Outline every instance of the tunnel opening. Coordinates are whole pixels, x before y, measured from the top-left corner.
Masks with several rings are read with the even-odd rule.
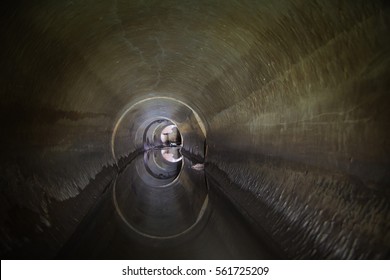
[[[165,119],[160,119],[154,120],[146,127],[143,138],[144,146],[145,149],[155,148],[172,147],[182,147],[182,137],[178,127],[173,121],[163,118]]]
[[[161,135],[161,140],[165,146],[174,146],[172,147],[181,146],[182,141],[180,132],[178,128],[175,124],[171,124],[163,128]]]
[[[181,171],[182,165],[181,145],[182,139],[180,132],[176,124],[174,124],[171,120],[165,119],[159,119],[151,122],[145,130],[143,139],[144,143],[144,161],[145,169],[153,178],[159,180],[154,182],[149,182],[154,186],[165,186],[175,180]],[[148,175],[143,173],[142,169],[137,169],[140,176],[146,176],[144,181],[147,181]]]
[[[180,132],[178,128],[175,124],[171,124],[167,126],[162,130],[160,138],[163,143],[164,147],[161,149],[161,153],[164,159],[169,162],[174,163],[181,161],[182,159],[181,149],[182,145],[182,138]]]
[[[144,145],[147,149],[151,147],[155,149],[159,149],[164,160],[171,163],[176,163],[181,161],[182,159],[181,149],[182,145],[182,137],[178,127],[172,121],[168,120],[159,120],[152,123],[145,132]],[[157,123],[159,125],[153,125],[153,123]],[[147,137],[150,133],[152,137]],[[152,132],[149,132],[151,129],[152,128]]]

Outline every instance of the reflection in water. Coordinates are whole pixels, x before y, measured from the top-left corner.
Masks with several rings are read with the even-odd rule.
[[[114,200],[116,211],[132,233],[145,238],[164,239],[175,238],[191,231],[201,221],[208,206],[208,189],[205,178],[204,170],[195,170],[191,168],[193,164],[190,160],[182,156],[180,152],[181,147],[161,147],[147,150],[128,164],[115,180],[114,191]]]
[[[164,159],[170,162],[177,162],[183,159],[182,158],[181,152],[179,147],[166,147],[161,149],[161,153]]]
[[[180,148],[154,148],[156,149],[151,149],[144,152],[143,161],[136,165],[136,169],[139,175],[139,176],[143,177],[144,183],[155,186],[164,186],[172,182],[177,178],[180,173],[182,166],[182,157],[180,152]],[[154,180],[157,179],[158,181]]]

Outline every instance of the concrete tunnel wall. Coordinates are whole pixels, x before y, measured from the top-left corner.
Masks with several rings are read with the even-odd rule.
[[[205,162],[206,176],[219,183],[220,190],[236,207],[261,236],[269,240],[281,258],[388,258],[390,245],[389,164],[390,99],[389,8],[384,1],[301,1],[297,0],[253,1],[41,1],[4,2],[1,12],[1,73],[0,77],[2,126],[0,176],[1,183],[0,202],[0,254],[7,258],[54,258],[70,238],[88,212],[107,189],[118,170],[118,164],[112,154],[112,136],[118,120],[129,107],[150,97],[152,110],[141,106],[136,113],[140,120],[130,122],[123,143],[121,157],[123,161],[140,146],[131,140],[143,120],[162,115],[191,127],[197,120],[186,115],[176,106],[153,103],[153,98],[162,97],[188,104],[203,123],[207,150],[205,158],[200,142],[202,128],[182,142],[187,156]]]

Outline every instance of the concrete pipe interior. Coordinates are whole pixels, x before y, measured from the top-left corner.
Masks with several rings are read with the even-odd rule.
[[[258,1],[151,1],[97,0],[75,1],[22,0],[3,3],[0,24],[1,87],[0,112],[2,123],[0,174],[0,254],[2,258],[141,259],[385,259],[390,257],[390,143],[390,79],[390,12],[386,1],[315,1],[292,0]]]

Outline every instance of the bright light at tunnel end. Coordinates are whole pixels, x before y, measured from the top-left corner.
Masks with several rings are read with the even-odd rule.
[[[190,106],[184,102],[171,97],[157,96],[155,97],[151,97],[143,99],[134,103],[130,103],[122,113],[116,122],[114,126],[112,135],[111,140],[111,152],[114,160],[117,164],[118,160],[115,150],[115,139],[117,135],[118,130],[122,122],[126,115],[134,109],[146,102],[154,102],[159,100],[163,100],[168,101],[182,105],[183,105],[192,111],[204,136],[206,138],[207,133],[205,124],[204,123],[197,112]],[[160,117],[157,111],[156,113],[156,118]],[[170,119],[165,117],[161,117],[163,119]],[[171,122],[175,123],[172,119]]]

